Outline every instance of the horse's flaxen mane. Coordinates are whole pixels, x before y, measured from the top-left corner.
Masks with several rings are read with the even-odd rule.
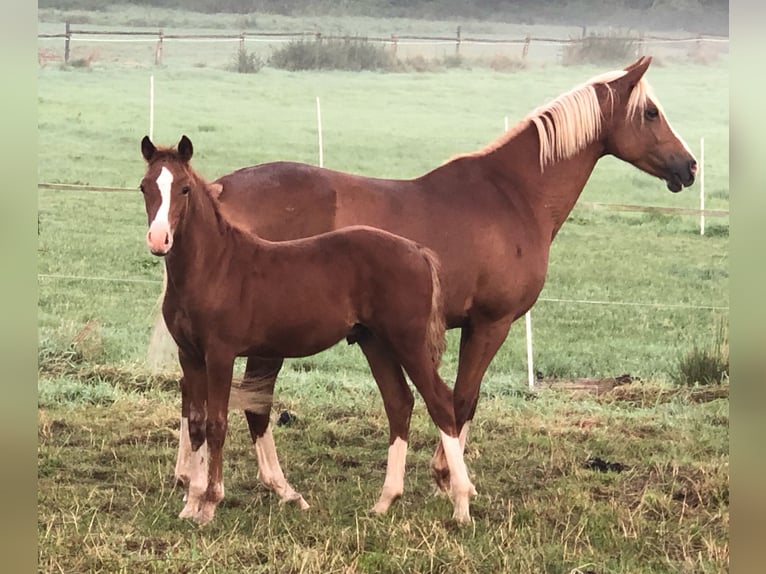
[[[602,111],[595,86],[602,85],[606,88],[607,97],[613,100],[614,94],[608,83],[625,75],[625,69],[602,74],[575,88],[559,96],[552,101],[533,110],[514,128],[510,130],[481,150],[465,155],[470,156],[479,156],[488,154],[503,146],[531,122],[536,126],[540,142],[540,167],[542,172],[546,166],[571,157],[599,137],[602,127]],[[638,113],[642,114],[649,98],[659,107],[647,81],[642,78],[631,92],[626,108],[626,117],[632,117]]]

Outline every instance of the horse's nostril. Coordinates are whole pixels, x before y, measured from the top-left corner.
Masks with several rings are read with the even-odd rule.
[[[166,234],[164,244],[167,245],[169,244],[169,234]]]
[[[689,163],[689,171],[690,171],[692,175],[696,175],[698,167],[697,164],[696,160],[691,160]]]

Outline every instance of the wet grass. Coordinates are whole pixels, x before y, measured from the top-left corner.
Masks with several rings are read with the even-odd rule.
[[[213,522],[203,529],[175,518],[183,505],[172,476],[177,438],[178,397],[159,386],[138,392],[119,390],[110,404],[95,405],[83,400],[46,406],[38,411],[38,497],[39,569],[43,572],[466,572],[570,573],[578,569],[600,574],[650,572],[724,572],[728,563],[728,386],[702,391],[632,383],[600,396],[545,390],[483,397],[466,455],[479,494],[472,502],[473,523],[461,528],[452,522],[450,501],[435,492],[427,471],[437,433],[417,400],[404,496],[382,518],[369,512],[384,478],[387,429],[380,399],[370,386],[356,380],[342,390],[307,401],[286,383],[275,410],[287,409],[297,417],[293,425],[274,428],[286,475],[312,506],[306,513],[280,503],[257,481],[257,469],[242,416],[233,412],[225,457],[226,496]],[[593,456],[627,465],[623,472],[599,472],[583,466]],[[84,387],[93,384],[86,378],[73,380]]]

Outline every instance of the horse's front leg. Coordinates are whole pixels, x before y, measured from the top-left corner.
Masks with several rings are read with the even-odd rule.
[[[465,450],[469,425],[475,413],[481,382],[487,368],[507,336],[512,321],[509,317],[498,321],[477,320],[472,318],[470,325],[463,328],[461,335],[458,370],[454,388],[454,406],[455,420],[459,434],[459,443],[461,452]],[[450,470],[444,447],[444,441],[439,441],[431,462],[431,474],[438,487],[445,492],[450,492]]]
[[[233,374],[234,356],[222,353],[213,353],[209,351],[206,356],[207,400],[207,415],[205,429],[209,457],[206,489],[204,491],[195,520],[201,525],[208,523],[213,517],[218,504],[224,498],[223,469],[223,447],[227,431],[228,407]]]

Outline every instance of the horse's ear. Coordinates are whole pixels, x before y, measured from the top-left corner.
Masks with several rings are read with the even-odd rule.
[[[147,135],[141,140],[141,150],[143,156],[147,162],[150,162],[156,151],[156,148]]]
[[[626,79],[631,87],[636,85],[638,83],[645,73],[652,61],[652,56],[642,56],[637,61],[625,68],[626,72],[622,79]]]
[[[188,163],[192,157],[193,153],[193,148],[191,140],[185,135],[182,135],[177,147],[179,155],[181,160]]]
[[[646,72],[652,60],[651,56],[643,56],[635,62],[625,68],[625,74],[612,82],[612,86],[618,89],[619,92],[626,96],[630,94]]]
[[[223,191],[223,184],[216,182],[208,184],[208,190],[210,194],[213,198],[218,199]]]

